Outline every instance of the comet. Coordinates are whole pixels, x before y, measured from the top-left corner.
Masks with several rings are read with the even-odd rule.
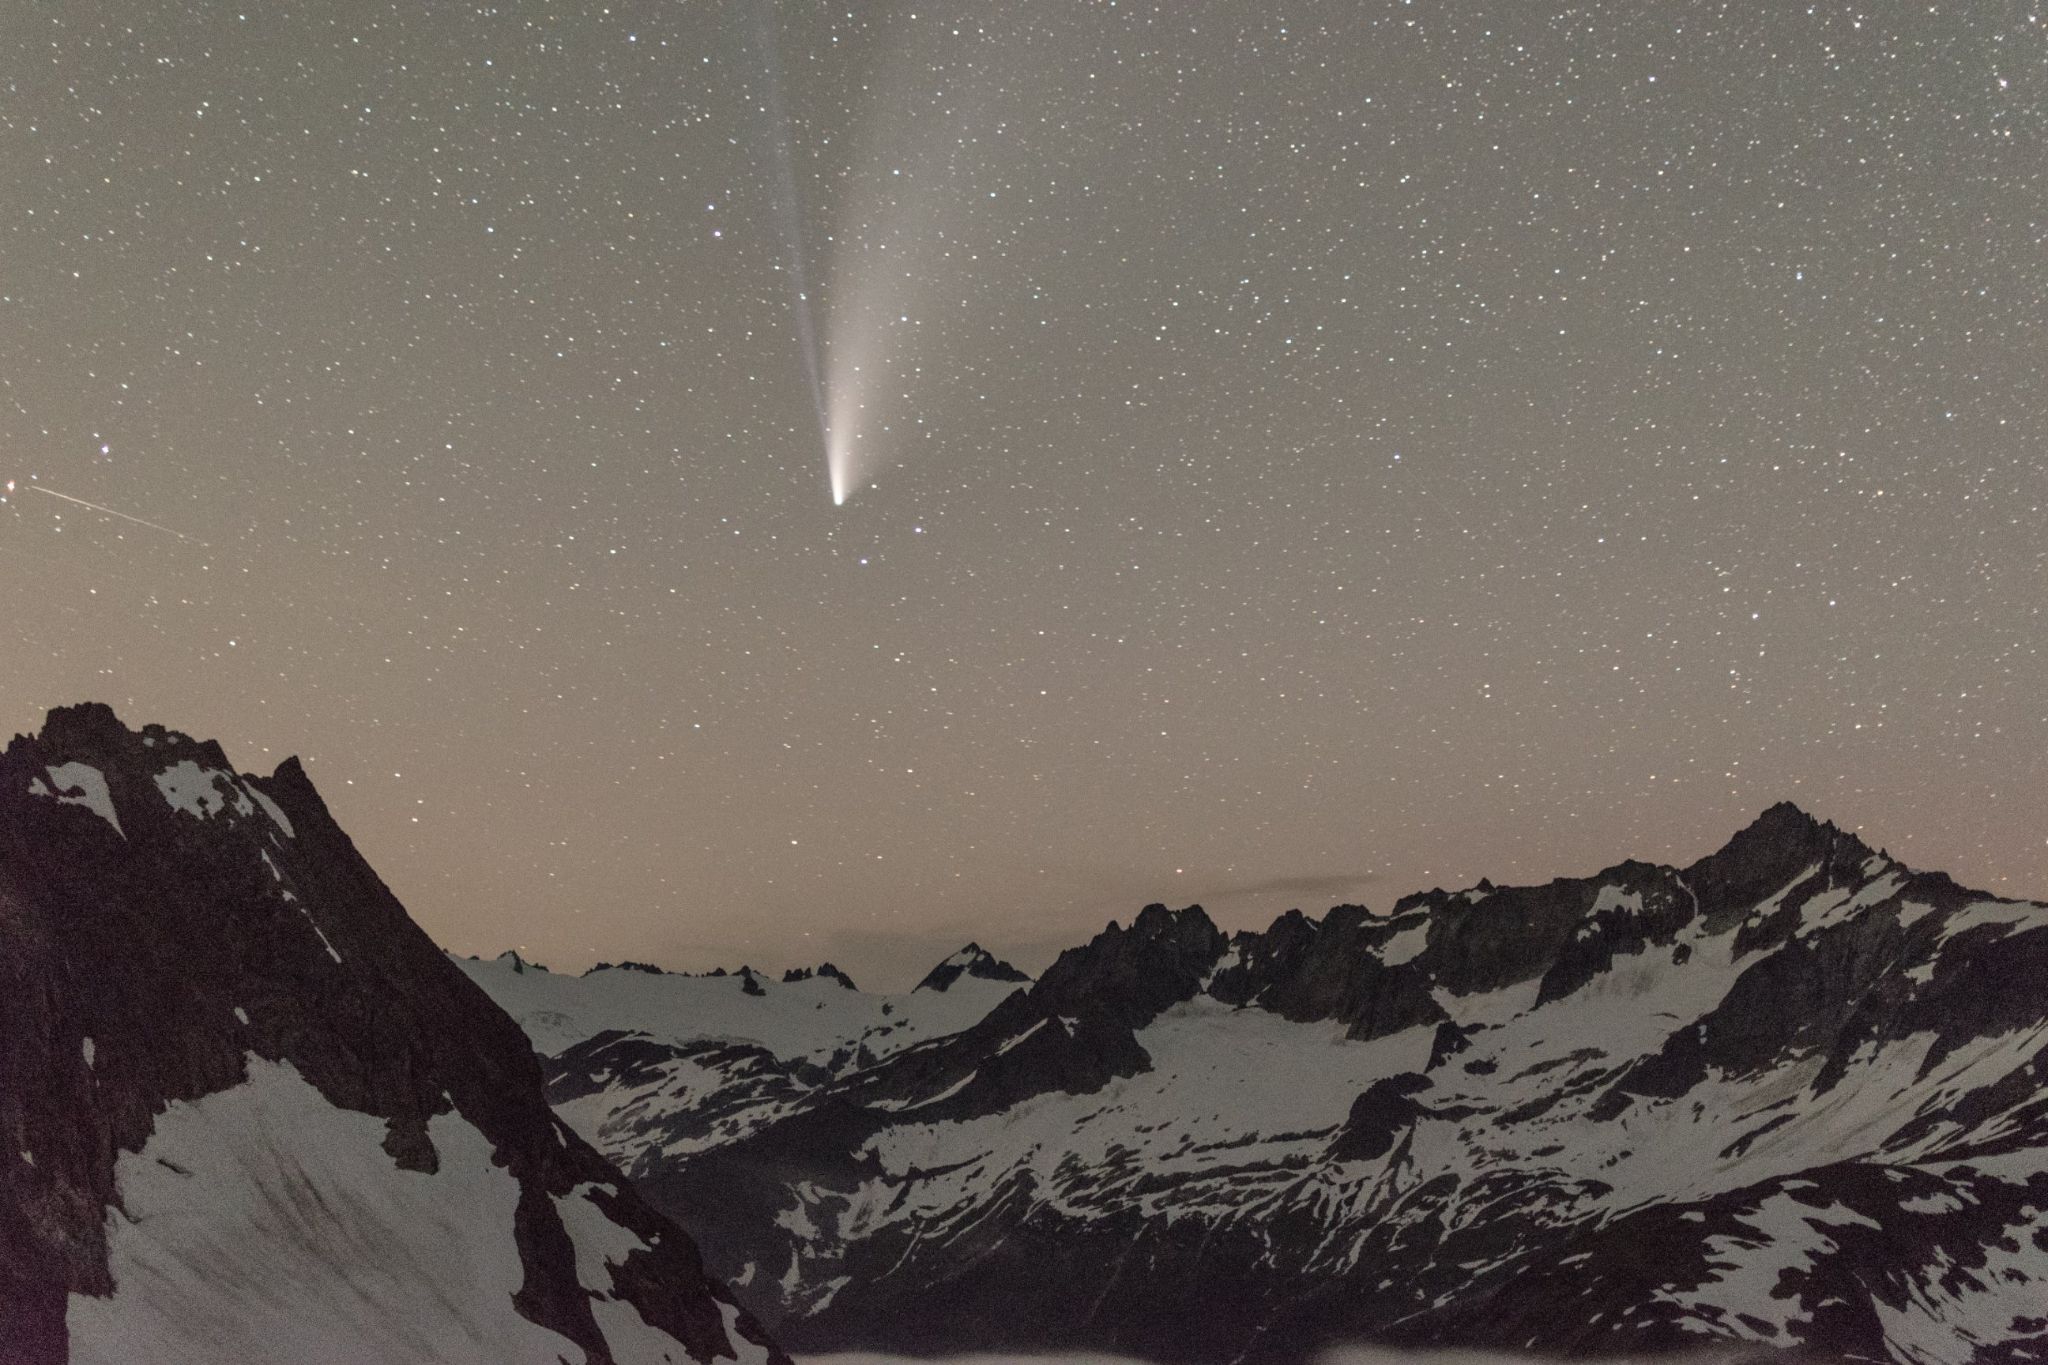
[[[98,513],[117,518],[175,537],[180,540],[210,549],[207,543],[158,523],[60,492],[33,482],[29,487],[34,491],[81,506]],[[15,492],[15,482],[10,480],[6,486],[8,493]]]

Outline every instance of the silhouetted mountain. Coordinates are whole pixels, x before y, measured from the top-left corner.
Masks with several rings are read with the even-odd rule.
[[[62,1362],[536,1362],[779,1361],[785,1359],[703,1268],[696,1246],[546,1107],[540,1067],[520,1029],[425,937],[339,829],[296,759],[266,778],[236,773],[219,747],[155,726],[130,733],[104,705],[53,710],[37,738],[17,737],[0,757],[0,1324],[0,1360],[28,1365]],[[534,981],[552,978],[510,954],[491,968]]]

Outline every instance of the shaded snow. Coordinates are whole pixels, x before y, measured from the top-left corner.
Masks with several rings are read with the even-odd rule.
[[[1411,961],[1421,953],[1427,945],[1429,917],[1425,914],[1413,917],[1413,922],[1398,929],[1380,948],[1380,957],[1384,966],[1391,967],[1401,965]]]
[[[679,1342],[648,1322],[635,1305],[615,1294],[611,1268],[625,1263],[634,1252],[645,1249],[647,1244],[634,1232],[615,1223],[588,1196],[597,1186],[585,1183],[566,1196],[555,1197],[555,1204],[574,1245],[578,1283],[591,1293],[591,1310],[619,1365],[658,1365],[662,1362],[684,1362],[690,1359]]]
[[[366,1114],[333,1108],[291,1065],[252,1058],[244,1085],[166,1109],[142,1153],[122,1152],[116,1170],[121,1207],[108,1210],[106,1228],[116,1292],[108,1299],[72,1294],[67,1315],[73,1361],[80,1365],[219,1365],[339,1365],[464,1362],[480,1365],[544,1365],[585,1359],[580,1347],[518,1315],[510,1301],[525,1279],[512,1232],[519,1187],[478,1130],[454,1112],[433,1117],[428,1132],[441,1160],[436,1175],[400,1169],[382,1149],[385,1122]]]
[[[256,787],[245,784],[244,788],[249,796],[279,828],[289,838],[295,838],[295,831],[290,821],[273,800]]]

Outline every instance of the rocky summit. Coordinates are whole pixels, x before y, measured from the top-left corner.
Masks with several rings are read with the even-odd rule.
[[[54,710],[37,737],[17,737],[0,757],[0,1363],[345,1365],[447,1362],[620,1365],[785,1361],[727,1290],[707,1276],[696,1246],[545,1104],[541,1069],[519,1028],[427,939],[359,855],[294,759],[267,777],[237,773],[218,746],[154,726],[132,733],[104,706]]]
[[[1409,896],[1384,916],[1350,905],[1227,936],[1198,908],[1151,907],[1062,956],[1036,983],[971,968],[982,950],[966,948],[905,997],[873,997],[818,978],[764,985],[613,973],[577,981],[482,961],[463,966],[534,1034],[557,1110],[696,1234],[708,1261],[798,1350],[1112,1349],[1170,1362],[1304,1362],[1332,1343],[1493,1347],[1594,1355],[1718,1347],[1747,1356],[1936,1363],[2048,1359],[2048,907],[1971,892],[1785,805],[1687,868],[1626,861],[1591,877]]]

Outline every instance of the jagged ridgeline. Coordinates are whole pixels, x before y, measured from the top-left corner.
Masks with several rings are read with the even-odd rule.
[[[1910,868],[1790,806],[1774,807],[1717,852],[1683,869],[1628,861],[1590,878],[1409,896],[1384,917],[1352,905],[1227,937],[1198,909],[1155,906],[1060,957],[1035,984],[970,945],[905,997],[870,996],[818,977],[762,985],[613,971],[580,980],[464,964],[536,1038],[558,1112],[692,1229],[709,1260],[795,1349],[1111,1349],[1168,1361],[1301,1362],[1335,1342],[1502,1347],[1581,1355],[1729,1346],[1742,1352],[1924,1363],[2043,1359],[2048,1346],[2048,907],[1993,898]]]
[[[1582,1355],[1730,1345],[1744,1353],[1932,1363],[2042,1359],[2048,1332],[2048,908],[1969,892],[1783,805],[1689,868],[1625,863],[1586,879],[1408,897],[1384,917],[1350,906],[1227,937],[1198,909],[1151,908],[1061,956],[1037,981],[970,944],[902,996],[865,993],[833,966],[687,976],[628,962],[569,978],[517,958],[456,962],[434,949],[355,851],[294,761],[265,778],[235,772],[217,746],[78,706],[0,754],[0,1362],[780,1361],[743,1301],[787,1344],[928,1352],[1107,1347],[1164,1361],[1305,1361],[1325,1344],[1482,1345]]]
[[[236,773],[219,747],[154,726],[131,733],[102,705],[52,711],[38,737],[15,739],[0,758],[0,1363],[134,1365],[318,1365],[468,1362],[601,1365],[786,1360],[725,1289],[706,1275],[696,1246],[545,1104],[540,1067],[519,1028],[434,947],[355,851],[294,759],[266,777]]]

